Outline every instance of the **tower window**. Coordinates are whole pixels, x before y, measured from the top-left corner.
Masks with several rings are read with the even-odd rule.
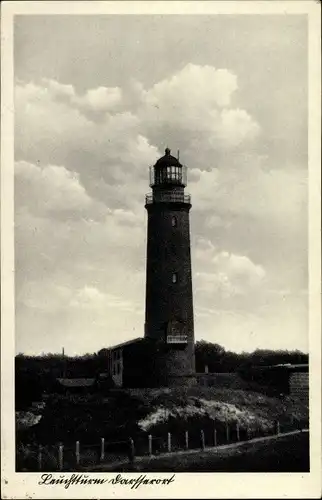
[[[171,224],[172,222],[172,227],[176,227],[177,225],[177,219],[174,215],[172,218]]]
[[[177,273],[173,273],[172,276],[172,283],[176,283],[177,281]]]

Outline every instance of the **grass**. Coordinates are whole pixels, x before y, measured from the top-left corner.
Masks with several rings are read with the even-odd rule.
[[[141,461],[131,466],[130,464],[112,469],[113,472],[127,472],[131,471],[144,472],[254,472],[309,472],[309,434],[305,432],[300,434],[284,436],[267,441],[246,443],[234,448],[218,449],[210,449],[193,453],[185,454],[175,454]]]
[[[175,433],[185,427],[186,430],[201,429],[209,426],[213,428],[214,422],[219,432],[223,424],[227,423],[234,428],[238,424],[241,429],[250,429],[256,432],[258,430],[263,433],[272,433],[277,420],[286,431],[287,427],[306,426],[302,424],[308,421],[308,408],[306,404],[285,396],[283,398],[273,397],[254,392],[241,390],[231,390],[216,388],[192,387],[190,388],[147,390],[133,390],[129,393],[139,400],[144,401],[149,410],[146,416],[138,422],[140,427],[154,435],[163,434],[167,430]]]
[[[273,434],[277,419],[283,432],[305,425],[308,420],[308,406],[287,397],[278,398],[251,391],[198,387],[187,388],[120,390],[111,392],[104,397],[99,395],[85,396],[54,396],[48,401],[42,418],[38,424],[23,432],[17,432],[17,469],[37,470],[37,449],[40,442],[44,447],[44,463],[47,470],[54,470],[57,462],[57,443],[61,441],[65,446],[65,454],[69,469],[72,470],[75,459],[75,441],[79,440],[81,444],[81,452],[85,454],[84,461],[94,464],[99,453],[100,440],[104,436],[106,445],[106,453],[117,454],[124,454],[130,436],[134,439],[137,455],[147,454],[148,433],[153,435],[153,450],[162,453],[167,447],[167,432],[172,433],[172,449],[183,448],[185,431],[189,431],[189,446],[198,448],[200,444],[200,429],[204,431],[206,446],[212,445],[214,428],[216,428],[218,445],[227,442],[225,425],[229,425],[231,441],[235,440],[238,424],[241,440],[246,439],[246,431],[251,430],[253,435],[262,435]],[[123,443],[113,445],[114,440]],[[86,447],[92,450],[85,453]]]

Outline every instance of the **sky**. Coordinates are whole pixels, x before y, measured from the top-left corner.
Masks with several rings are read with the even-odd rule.
[[[188,166],[188,191],[193,198],[190,215],[195,327],[195,338],[217,343],[234,352],[252,351],[258,348],[308,350],[307,185],[308,177],[307,130],[307,25],[305,15],[162,15],[28,16],[15,17],[14,38],[15,103],[15,246],[16,352],[35,354],[64,351],[69,355],[95,352],[102,348],[144,335],[146,224],[144,196],[149,191],[148,170],[169,146],[174,154],[180,149],[180,161]]]

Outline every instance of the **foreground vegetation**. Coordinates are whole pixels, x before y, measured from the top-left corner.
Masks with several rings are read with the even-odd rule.
[[[18,441],[53,444],[58,442],[73,443],[77,440],[84,442],[92,442],[103,437],[110,441],[127,439],[148,432],[158,436],[170,432],[176,433],[192,429],[212,428],[215,422],[219,430],[227,423],[233,425],[238,424],[241,430],[246,429],[268,431],[272,429],[277,420],[286,427],[297,422],[302,423],[308,419],[308,408],[306,404],[286,396],[281,398],[271,397],[258,393],[249,391],[199,387],[195,386],[188,389],[162,389],[112,390],[108,396],[103,397],[99,394],[87,395],[50,395],[40,418],[35,425],[18,430]]]
[[[263,394],[246,391],[196,387],[188,389],[141,389],[122,391],[112,390],[107,398],[97,395],[72,396],[52,395],[48,400],[41,419],[33,426],[17,431],[17,467],[21,469],[25,467],[35,470],[38,444],[42,444],[44,448],[44,457],[50,470],[54,470],[57,465],[57,444],[62,441],[73,465],[75,458],[75,442],[80,441],[82,451],[88,456],[83,459],[93,464],[98,462],[101,437],[105,438],[106,450],[110,457],[128,454],[129,437],[133,438],[137,455],[145,455],[148,450],[148,434],[153,435],[153,451],[159,453],[166,451],[168,431],[172,434],[172,450],[184,448],[185,431],[189,431],[189,447],[200,448],[200,431],[204,430],[205,446],[213,446],[214,427],[217,433],[217,444],[227,443],[227,424],[229,428],[229,441],[236,441],[237,425],[239,430],[239,438],[244,441],[250,437],[275,434],[277,420],[282,431],[307,427],[308,419],[308,409],[305,404],[287,397],[279,398],[269,397]],[[26,458],[29,463],[26,467]]]
[[[173,449],[182,448],[185,430],[189,432],[189,439],[192,447],[200,447],[200,430],[204,430],[206,445],[212,441],[215,427],[219,444],[227,441],[227,424],[230,428],[230,437],[233,441],[238,426],[241,439],[246,439],[250,431],[254,435],[272,434],[277,421],[286,430],[297,426],[305,427],[308,420],[308,409],[306,404],[281,394],[278,387],[266,385],[254,368],[279,363],[307,363],[307,355],[299,352],[286,352],[260,351],[238,354],[227,352],[221,346],[204,342],[196,342],[197,371],[202,371],[207,364],[209,371],[216,371],[223,375],[216,380],[216,387],[210,388],[197,386],[189,388],[171,389],[140,389],[116,390],[111,379],[105,379],[104,385],[99,385],[99,374],[106,370],[106,353],[102,352],[93,355],[71,358],[54,355],[31,357],[20,355],[16,356],[16,419],[17,469],[35,470],[38,445],[42,444],[44,460],[52,471],[57,465],[57,442],[64,442],[66,452],[68,448],[74,461],[75,442],[80,441],[83,448],[95,445],[91,453],[93,464],[98,458],[100,441],[103,436],[110,454],[127,454],[129,437],[134,438],[137,454],[145,454],[148,434],[152,434],[154,450],[160,453],[166,449],[167,433],[171,432]],[[91,377],[97,381],[91,392],[87,390],[84,394],[63,394],[56,379],[63,376],[72,378]],[[34,401],[44,401],[42,408],[31,406]],[[134,360],[141,367],[140,360]],[[147,381],[142,380],[143,388]]]

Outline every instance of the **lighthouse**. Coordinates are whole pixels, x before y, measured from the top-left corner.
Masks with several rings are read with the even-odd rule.
[[[150,181],[151,193],[146,195],[145,206],[148,215],[147,226],[146,287],[145,332],[145,338],[155,342],[158,347],[158,362],[154,365],[159,372],[160,385],[171,386],[191,385],[195,382],[193,297],[192,288],[189,214],[191,207],[191,196],[184,191],[187,183],[187,168],[180,163],[179,159],[171,155],[171,151],[167,148],[164,155],[150,169]]]

